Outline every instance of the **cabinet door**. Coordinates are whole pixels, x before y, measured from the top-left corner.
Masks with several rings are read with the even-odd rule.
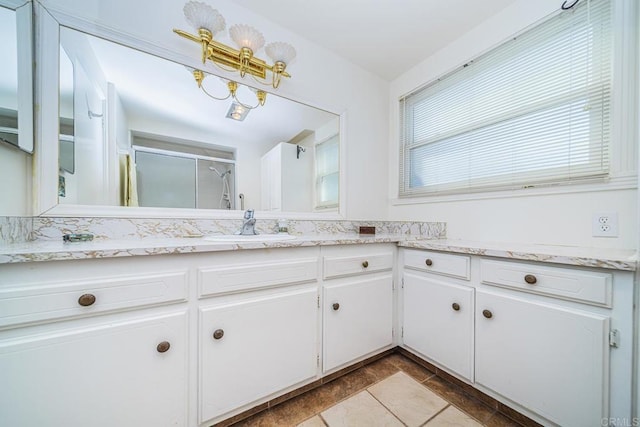
[[[485,386],[557,424],[564,426],[578,426],[599,425],[608,415],[608,391],[609,349],[608,344],[609,318],[556,305],[528,301],[523,299],[477,290],[476,311],[476,382]]]
[[[417,274],[404,273],[404,281],[403,300],[404,304],[403,317],[403,341],[405,345],[417,351],[433,361],[471,381],[473,377],[473,327],[474,317],[473,288],[450,283]]]
[[[392,306],[393,302],[391,273],[382,276],[342,281],[335,285],[325,285],[324,294],[324,355],[323,362],[325,372],[387,346],[392,343]]]
[[[308,289],[202,308],[200,312],[200,423],[209,420],[286,388],[315,377],[317,372],[318,340],[318,322],[317,287]]]
[[[18,427],[45,426],[112,426],[186,425],[186,399],[187,389],[186,362],[186,316],[184,312],[166,315],[30,336],[0,342],[0,425]],[[166,340],[170,345],[167,351],[158,345]]]

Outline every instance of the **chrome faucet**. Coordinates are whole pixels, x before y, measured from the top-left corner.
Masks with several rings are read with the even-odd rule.
[[[235,234],[244,235],[255,235],[259,234],[255,229],[256,220],[254,217],[254,209],[247,209],[244,214],[244,220],[241,229]]]

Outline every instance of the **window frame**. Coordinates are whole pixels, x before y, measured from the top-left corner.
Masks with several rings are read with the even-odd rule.
[[[613,0],[611,14],[612,36],[611,61],[611,76],[609,170],[607,176],[595,176],[589,179],[569,180],[561,183],[555,182],[536,182],[522,185],[480,186],[471,189],[467,188],[451,191],[434,192],[410,190],[403,193],[404,187],[410,178],[408,171],[409,147],[404,145],[402,135],[404,124],[402,117],[402,99],[425,88],[459,70],[472,61],[468,60],[446,72],[434,75],[426,82],[406,92],[398,94],[393,102],[393,85],[392,89],[392,102],[395,119],[391,126],[395,127],[397,154],[396,185],[390,201],[392,205],[401,205],[447,201],[485,199],[533,195],[574,193],[637,188],[637,134],[636,129],[638,125],[638,72],[636,65],[638,54],[638,41],[635,20],[638,14],[638,5],[622,0]],[[530,25],[489,48],[468,56],[467,58],[479,58],[512,39],[556,16],[561,12],[557,10]],[[423,62],[428,64],[432,58],[428,58]],[[399,81],[396,86],[401,87],[403,82]],[[407,72],[409,79],[414,76]]]
[[[340,195],[341,191],[340,186],[340,139],[340,133],[336,133],[314,143],[314,177],[315,183],[314,187],[315,191],[314,198],[314,211],[320,211],[337,210],[340,203]],[[318,170],[318,147],[326,143],[330,142],[335,139],[336,140],[337,152],[337,167],[335,172],[327,173],[321,175]],[[320,190],[321,183],[324,178],[331,175],[337,175],[338,183],[338,187],[336,199],[325,203],[321,202],[319,199],[321,191]]]

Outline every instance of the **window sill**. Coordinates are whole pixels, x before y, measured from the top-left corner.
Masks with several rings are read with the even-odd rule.
[[[391,205],[396,206],[406,205],[464,201],[494,199],[537,196],[596,192],[634,189],[638,188],[638,176],[634,174],[625,176],[611,177],[607,181],[596,183],[568,184],[552,186],[544,186],[529,188],[525,188],[510,190],[490,191],[470,193],[446,194],[437,194],[426,196],[422,196],[403,198],[395,198],[391,200]]]

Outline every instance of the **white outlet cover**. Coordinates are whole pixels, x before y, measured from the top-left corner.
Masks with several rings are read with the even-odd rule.
[[[600,213],[594,213],[592,219],[592,237],[618,237],[618,212],[602,212]]]

